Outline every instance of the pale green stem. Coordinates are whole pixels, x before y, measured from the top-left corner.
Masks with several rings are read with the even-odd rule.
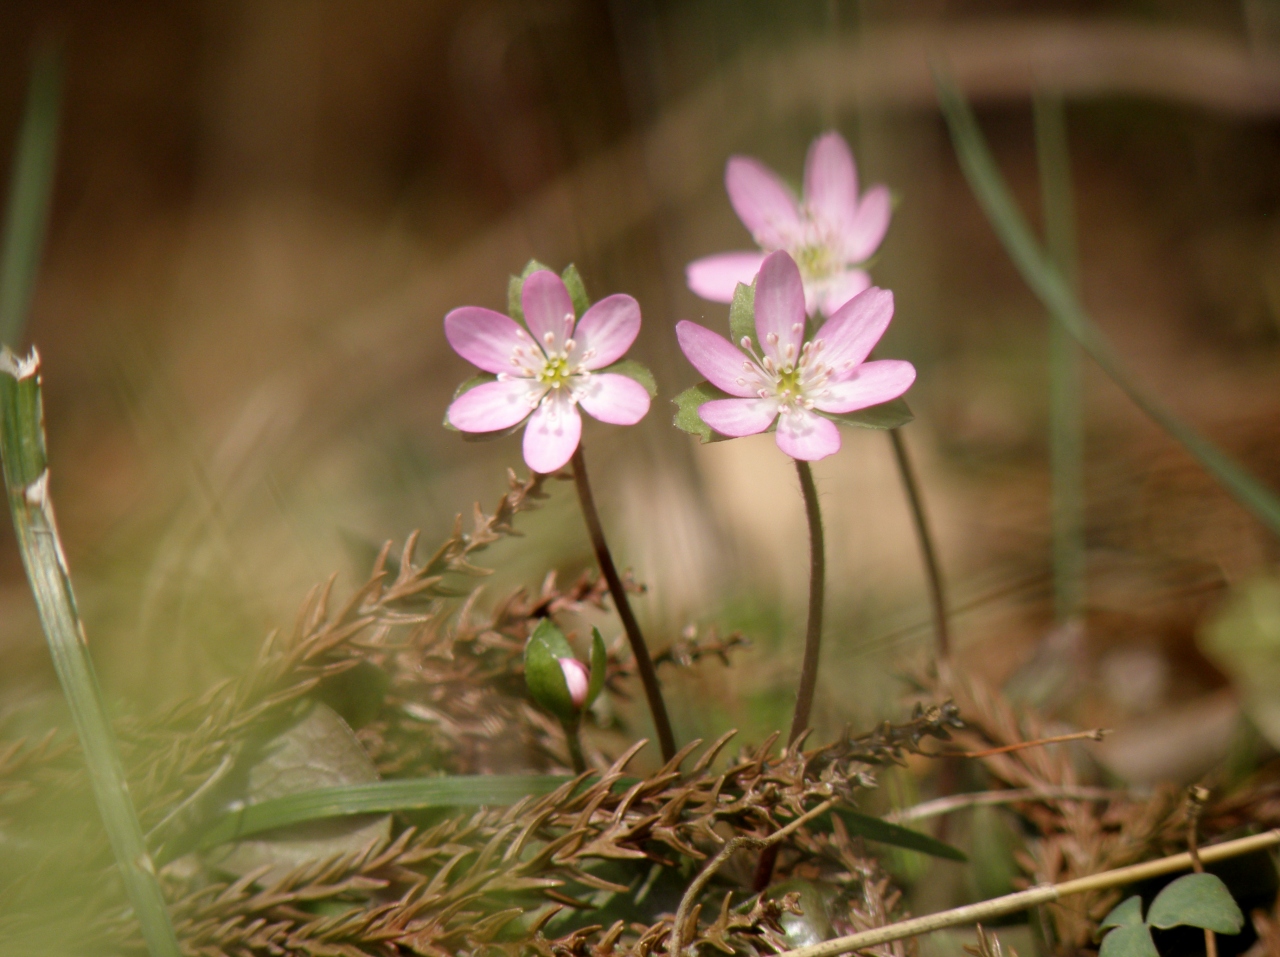
[[[1019,912],[1077,894],[1126,886],[1145,879],[1192,868],[1191,854],[1184,853],[1091,875],[1054,885],[1042,885],[994,899],[904,921],[784,952],[789,957],[832,957],[947,928],[968,925]],[[1261,834],[1247,837],[1200,849],[1200,859],[1205,862],[1224,860],[1280,845],[1280,830],[1272,830]]]
[[[128,895],[152,957],[178,957],[180,951],[151,856],[148,851],[130,794],[108,714],[104,705],[71,586],[50,500],[38,357],[20,361],[7,348],[0,351],[0,458],[21,554],[56,671],[81,743],[92,791]]]
[[[807,625],[801,673],[793,717],[787,743],[792,743],[808,728],[816,689],[822,635],[825,580],[825,556],[823,527],[818,496],[809,462],[796,460],[795,464],[801,487],[809,529],[810,547],[810,574]]]
[[[1083,608],[1085,581],[1084,486],[1083,467],[1083,420],[1080,350],[1070,333],[1058,322],[1049,323],[1049,384],[1050,454],[1052,485],[1052,520],[1055,618],[1060,624],[1079,618]],[[1075,228],[1065,114],[1061,95],[1041,92],[1035,98],[1034,113],[1047,257],[1069,284],[1076,286]]]

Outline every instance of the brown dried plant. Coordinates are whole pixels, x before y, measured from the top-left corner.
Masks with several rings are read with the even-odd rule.
[[[123,720],[118,731],[138,810],[159,860],[185,855],[162,873],[184,953],[212,957],[297,953],[314,955],[451,954],[466,951],[559,954],[653,953],[669,946],[676,900],[671,897],[734,835],[764,840],[790,825],[778,872],[839,885],[834,922],[843,929],[890,921],[898,896],[837,818],[796,821],[825,804],[852,805],[879,766],[918,752],[925,738],[945,739],[960,724],[953,705],[918,711],[911,720],[806,751],[799,744],[775,756],[776,737],[714,770],[732,734],[701,750],[696,741],[658,771],[636,778],[627,769],[644,742],[637,742],[601,773],[572,780],[554,793],[511,806],[450,814],[429,825],[398,819],[391,838],[283,873],[265,868],[229,881],[188,847],[226,798],[220,786],[252,752],[248,743],[286,717],[305,699],[324,698],[338,682],[371,668],[387,679],[358,738],[384,775],[564,767],[563,730],[530,703],[522,678],[523,643],[539,619],[604,606],[604,590],[592,575],[561,589],[549,574],[536,594],[520,590],[482,613],[476,590],[458,592],[451,576],[484,574],[471,557],[512,530],[511,519],[541,497],[541,480],[510,477],[510,488],[492,514],[477,509],[469,533],[458,523],[448,540],[422,563],[415,560],[416,536],[409,536],[396,561],[384,546],[367,581],[340,605],[333,604],[333,578],[307,596],[290,635],[271,635],[248,672],[157,718]],[[785,946],[784,915],[799,911],[794,898],[751,894],[749,866],[708,875],[690,919],[692,946],[731,952],[773,952]],[[144,953],[100,833],[89,827],[74,851],[88,889],[67,929],[67,947],[127,954]],[[51,788],[84,788],[74,747],[53,736],[31,745],[19,742],[0,751],[0,812],[38,804]],[[40,939],[39,927],[61,919],[43,907],[23,908],[24,887],[0,885],[2,933],[7,946]],[[655,658],[674,667],[727,656],[746,642],[741,636],[689,631]],[[608,658],[608,685],[620,694],[633,673],[630,660],[617,645]],[[36,868],[54,878],[68,867],[64,846]],[[607,925],[590,923],[594,914],[613,915]],[[658,885],[648,906],[636,902]],[[883,954],[902,957],[897,944]]]

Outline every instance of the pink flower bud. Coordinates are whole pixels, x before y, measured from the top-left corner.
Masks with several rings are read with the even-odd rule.
[[[564,657],[558,659],[564,675],[571,699],[576,707],[581,708],[587,698],[590,681],[586,665],[574,658]]]

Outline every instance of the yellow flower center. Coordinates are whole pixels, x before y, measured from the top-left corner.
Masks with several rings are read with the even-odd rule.
[[[804,278],[809,279],[822,279],[833,272],[837,264],[833,261],[829,248],[824,245],[816,244],[802,247],[796,251],[794,258]]]
[[[570,366],[566,358],[562,356],[555,356],[548,359],[538,377],[539,381],[554,389],[560,388],[567,380],[571,374]]]

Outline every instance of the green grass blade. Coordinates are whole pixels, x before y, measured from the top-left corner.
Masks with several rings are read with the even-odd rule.
[[[448,776],[382,781],[364,784],[327,787],[245,806],[226,813],[200,838],[199,847],[206,848],[268,830],[319,819],[369,813],[383,813],[451,806],[509,805],[525,797],[548,794],[573,778],[563,776],[513,775],[479,775],[475,776]]]
[[[877,842],[959,862],[967,862],[967,856],[957,848],[921,832],[855,811],[837,808],[834,813],[838,815],[849,832]]]
[[[23,334],[32,298],[45,235],[55,170],[62,82],[62,59],[59,47],[47,46],[38,51],[33,65],[22,123],[15,153],[0,260],[0,343],[17,349]]]
[[[1052,488],[1052,520],[1055,617],[1061,624],[1082,614],[1085,574],[1083,420],[1079,347],[1061,323],[1051,322],[1049,330],[1049,439]],[[1074,289],[1078,289],[1076,277],[1076,244],[1069,156],[1064,105],[1060,94],[1043,93],[1036,95],[1033,108],[1047,251],[1050,259]]]
[[[940,105],[949,127],[959,162],[972,189],[1015,266],[1052,315],[1138,407],[1181,444],[1243,505],[1275,534],[1280,536],[1280,496],[1138,386],[1110,344],[1082,307],[1063,274],[1045,257],[1002,179],[969,106],[949,78],[935,72]]]
[[[178,957],[180,951],[129,792],[110,722],[101,695],[74,598],[50,503],[38,357],[34,354],[22,361],[6,348],[0,351],[0,460],[20,549],[51,655],[81,742],[93,793],[130,899],[152,957]]]

